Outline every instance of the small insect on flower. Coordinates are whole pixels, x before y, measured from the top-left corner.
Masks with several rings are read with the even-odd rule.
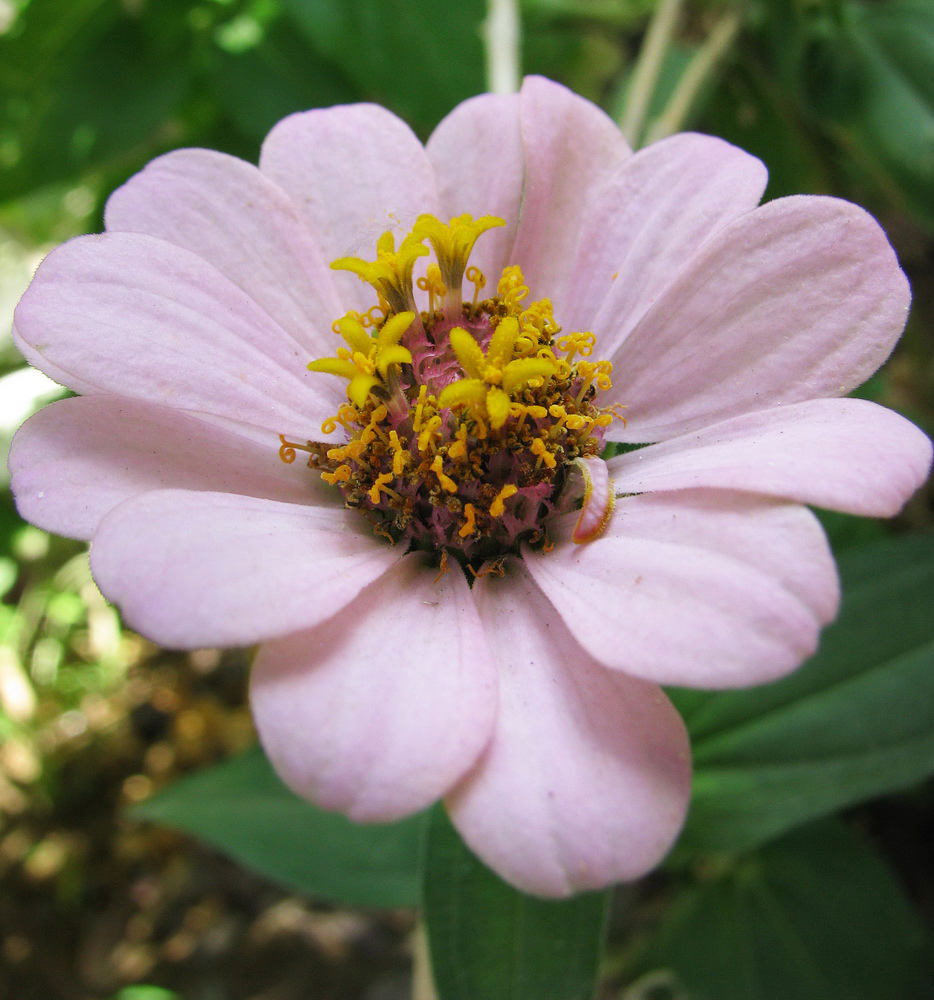
[[[691,772],[685,727],[660,686],[739,687],[776,679],[808,657],[839,603],[835,564],[810,504],[874,517],[894,514],[927,475],[931,442],[907,420],[869,401],[843,398],[886,359],[904,327],[910,290],[882,230],[861,208],[827,197],[786,197],[757,208],[767,177],[761,162],[715,137],[679,134],[633,154],[604,112],[555,83],[531,77],[514,96],[480,95],[455,108],[423,146],[403,122],[373,104],[314,110],[285,118],[266,138],[258,167],[205,149],[163,155],[110,197],[104,234],[75,239],[48,255],[16,310],[16,339],[29,361],[80,395],[46,407],[19,430],[9,459],[19,511],[40,527],[90,541],[94,578],[135,629],[172,648],[258,644],[250,696],[261,741],[279,773],[299,795],[361,821],[393,820],[442,799],[464,840],[490,866],[523,890],[555,897],[643,875],[671,848],[687,809]]]

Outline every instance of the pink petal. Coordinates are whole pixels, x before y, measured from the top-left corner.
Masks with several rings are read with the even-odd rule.
[[[113,233],[74,239],[53,251],[44,260],[16,310],[17,332],[29,346],[25,353],[31,364],[66,374],[68,386],[125,396],[174,408],[204,412],[299,437],[316,435],[322,420],[334,411],[334,396],[306,371],[308,354],[249,297],[198,256],[156,238],[141,234]]]
[[[618,493],[635,493],[703,487],[750,490],[859,515],[882,517],[894,516],[925,480],[931,465],[932,443],[922,431],[898,414],[861,399],[823,400],[805,402],[736,417],[698,431],[614,458],[608,462]]]
[[[9,457],[12,485],[20,515],[43,529],[71,537],[90,539],[102,517],[118,504],[136,494],[169,487],[237,493],[298,503],[325,500],[327,490],[318,473],[299,464],[285,465],[278,456],[279,438],[270,434],[265,444],[206,423],[190,415],[149,404],[104,395],[61,400],[44,408],[23,425],[14,438]]]
[[[11,327],[11,334],[13,342],[17,349],[29,362],[32,367],[40,368],[42,372],[62,386],[66,386],[72,391],[83,394],[90,394],[96,392],[96,387],[92,384],[77,378],[72,374],[67,374],[49,362],[47,358],[39,356],[37,352],[25,340],[20,334],[14,322]]]
[[[427,153],[434,168],[443,221],[466,212],[476,217],[491,215],[504,219],[506,226],[486,232],[480,237],[469,261],[482,270],[488,281],[486,295],[495,290],[495,283],[509,259],[519,217],[523,186],[524,160],[519,125],[519,95],[485,95],[472,98],[458,105],[437,127],[427,143]]]
[[[391,820],[425,807],[443,795],[469,768],[489,739],[495,715],[497,694],[491,654],[463,572],[456,566],[436,580],[437,570],[425,565],[420,554],[408,555],[337,615],[315,628],[262,646],[253,667],[251,702],[261,741],[279,773],[298,794],[359,821]]]
[[[565,297],[556,306],[556,316],[565,329],[593,331],[598,337],[598,351],[604,358],[612,355],[644,314],[703,243],[730,222],[756,207],[767,182],[767,172],[760,160],[721,140],[710,136],[686,133],[662,140],[632,155],[602,186],[591,199],[581,227],[582,237]]]
[[[176,648],[249,644],[315,625],[346,606],[365,587],[401,558],[402,552],[377,539],[359,513],[340,508],[301,505],[223,493],[169,490],[146,493],[126,501],[103,518],[90,549],[93,575],[105,595],[120,606],[129,624],[155,641]]]
[[[559,896],[639,877],[658,863],[670,847],[683,822],[690,790],[689,744],[683,723],[659,687],[603,668],[577,645],[527,574],[514,561],[505,580],[480,579],[473,589],[500,671],[500,705],[493,739],[477,766],[447,800],[451,818],[469,846],[494,870],[524,891],[546,896]]]
[[[266,138],[261,152],[260,169],[288,193],[327,262],[349,255],[375,259],[376,238],[389,229],[404,235],[420,212],[439,213],[433,173],[424,148],[408,126],[385,109],[368,103],[295,113],[279,122]],[[339,272],[333,277],[345,307],[365,310],[376,304],[373,290],[350,273]]]
[[[598,107],[567,89],[540,77],[527,77],[520,92],[520,125],[524,156],[524,170],[518,232],[508,263],[520,264],[533,297],[560,300],[569,275],[584,217],[588,214],[590,197],[631,153],[617,125]],[[513,163],[513,155],[507,146],[507,163]]]
[[[574,514],[560,523],[553,552],[525,552],[525,565],[582,646],[599,662],[655,682],[699,688],[743,687],[770,681],[791,671],[816,649],[820,628],[835,616],[839,594],[834,563],[824,535],[814,516],[805,508],[748,495],[708,490],[644,495],[619,499],[609,528],[591,543],[576,546],[569,540]]]
[[[301,224],[294,206],[284,192],[252,165],[226,154],[200,149],[184,149],[159,157],[110,196],[106,209],[107,230],[147,233],[188,249],[209,262],[249,296],[314,357],[333,352],[335,339],[330,324],[343,312],[327,264]]]
[[[844,395],[869,377],[889,355],[904,326],[911,294],[893,251],[875,220],[856,205],[825,197],[803,196],[778,199],[738,219],[710,239],[652,306],[612,360],[615,366],[614,387],[607,399],[627,403],[628,428],[610,431],[615,439],[630,441],[654,441],[683,434],[745,412],[816,397]]]

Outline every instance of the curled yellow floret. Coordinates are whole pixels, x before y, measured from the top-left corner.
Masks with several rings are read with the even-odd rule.
[[[372,390],[388,380],[390,366],[413,362],[410,351],[398,342],[416,317],[414,312],[408,311],[392,315],[373,337],[356,318],[349,314],[338,321],[337,327],[348,347],[338,349],[336,357],[318,359],[308,364],[308,370],[336,375],[348,380],[347,396],[358,407],[363,407]]]
[[[475,220],[469,213],[454,217],[446,225],[433,215],[423,214],[416,221],[413,231],[421,240],[428,239],[434,248],[441,276],[447,289],[459,294],[468,259],[479,236],[491,228],[505,226],[504,219],[491,216],[483,216]]]
[[[477,409],[488,418],[491,427],[496,430],[503,426],[509,416],[512,396],[523,389],[534,379],[546,380],[556,372],[557,365],[554,360],[544,357],[526,358],[512,358],[520,330],[515,317],[505,317],[493,333],[486,353],[469,332],[461,328],[454,328],[450,334],[451,346],[467,378],[455,381],[443,389],[438,398],[439,407],[456,408],[464,405]]]
[[[415,261],[421,256],[428,255],[429,251],[423,244],[424,236],[418,235],[414,230],[406,236],[396,251],[393,232],[385,232],[377,242],[377,257],[375,261],[368,261],[355,257],[343,257],[332,262],[330,268],[337,270],[346,270],[358,275],[361,279],[373,286],[380,298],[396,313],[414,309],[412,278]]]

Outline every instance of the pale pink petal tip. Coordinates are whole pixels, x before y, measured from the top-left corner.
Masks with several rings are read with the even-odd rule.
[[[932,447],[930,439],[916,426],[897,413],[863,399],[816,399],[738,416],[691,433],[611,459],[609,465],[618,489],[626,493],[646,493],[703,487],[743,490],[782,497],[802,503],[864,516],[889,517],[897,514],[930,474]]]
[[[91,545],[91,568],[103,594],[120,606],[129,624],[152,640],[173,648],[246,645],[312,626],[345,607],[365,587],[401,558],[401,553],[387,544],[376,544],[361,517],[343,508],[281,502],[220,492],[185,490],[152,490],[123,501],[103,518]]]
[[[470,848],[506,880],[526,892],[548,897],[560,897],[640,877],[658,864],[670,848],[681,827],[689,799],[691,775],[688,738],[680,717],[659,687],[606,669],[577,645],[517,561],[503,581],[478,580],[473,589],[500,671],[500,704],[493,738],[476,766],[447,799],[450,817]]]
[[[840,595],[835,568],[824,533],[813,514],[799,505],[718,490],[681,491],[620,498],[608,530],[587,545],[572,545],[568,523],[553,534],[557,544],[551,553],[524,550],[524,563],[579,643],[601,664],[657,683],[702,688],[744,687],[776,679],[796,667],[816,649],[820,629],[834,617]]]
[[[496,711],[497,695],[492,655],[466,580],[459,568],[440,575],[417,555],[411,553],[337,615],[315,628],[262,646],[254,665],[250,699],[262,743],[281,776],[300,795],[361,822],[389,821],[423,808],[440,798],[472,765],[490,737]]]
[[[605,530],[613,511],[615,500],[612,481],[609,477],[607,463],[597,457],[575,459],[575,464],[582,473],[584,481],[584,492],[582,508],[571,538],[575,543],[580,544],[590,541],[599,535]]]

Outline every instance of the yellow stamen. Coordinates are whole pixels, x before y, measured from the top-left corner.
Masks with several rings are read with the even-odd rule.
[[[442,488],[449,493],[457,493],[457,484],[448,476],[443,472],[442,465],[442,456],[439,452],[435,457],[430,467],[437,477]]]
[[[321,475],[323,480],[331,485],[335,485],[340,482],[346,482],[350,479],[352,472],[350,466],[343,464],[336,468],[333,472],[322,472]]]
[[[478,304],[479,294],[486,284],[486,278],[481,270],[474,266],[469,266],[466,271],[466,278],[469,282],[473,283],[475,287],[473,299],[471,304],[474,311]]]
[[[502,487],[490,507],[489,512],[492,518],[498,518],[502,516],[505,511],[505,505],[504,501],[518,492],[518,487],[513,484],[508,484]]]
[[[484,216],[474,220],[471,215],[465,214],[455,217],[446,225],[435,217],[427,214],[419,216],[413,229],[413,235],[430,241],[435,251],[441,276],[448,293],[447,309],[452,316],[460,312],[463,278],[468,258],[478,237],[487,230],[505,225],[505,220],[496,217]]]
[[[440,309],[447,293],[447,288],[443,282],[440,268],[435,264],[430,264],[427,269],[426,276],[418,278],[416,283],[419,288],[429,292],[429,314],[433,314]]]
[[[536,468],[539,468],[543,462],[550,469],[556,468],[556,460],[553,454],[547,448],[544,442],[541,438],[536,438],[532,443],[532,451],[537,457]]]
[[[416,434],[421,430],[423,413],[428,400],[427,391],[427,386],[423,384],[420,386],[417,400],[414,412],[413,423],[413,430]]]
[[[465,522],[459,530],[458,534],[461,538],[465,538],[469,535],[474,532],[476,526],[475,522],[476,512],[474,505],[468,502],[464,506]]]
[[[279,451],[279,456],[281,461],[287,464],[293,463],[297,457],[295,453],[299,450],[309,452],[313,452],[313,442],[308,441],[304,444],[287,441],[284,435],[280,434],[279,437],[281,444]]]
[[[440,426],[442,421],[440,417],[436,415],[429,419],[419,434],[417,445],[419,451],[423,452],[427,450],[431,442],[432,438],[436,436],[437,430]]]
[[[468,430],[466,424],[461,424],[455,435],[455,441],[451,443],[448,449],[448,456],[452,459],[457,461],[466,460],[468,456],[467,441]]]
[[[429,254],[428,248],[423,245],[424,236],[417,235],[414,230],[403,241],[398,250],[395,249],[395,240],[391,231],[386,233],[377,241],[377,259],[371,262],[355,257],[340,258],[331,263],[331,269],[350,271],[374,287],[378,294],[388,305],[390,311],[395,313],[415,309],[412,288],[412,272],[417,258]]]
[[[394,491],[387,488],[387,484],[392,481],[394,477],[391,473],[383,473],[379,474],[374,484],[369,491],[369,498],[374,505],[379,504],[381,491],[394,495]]]

